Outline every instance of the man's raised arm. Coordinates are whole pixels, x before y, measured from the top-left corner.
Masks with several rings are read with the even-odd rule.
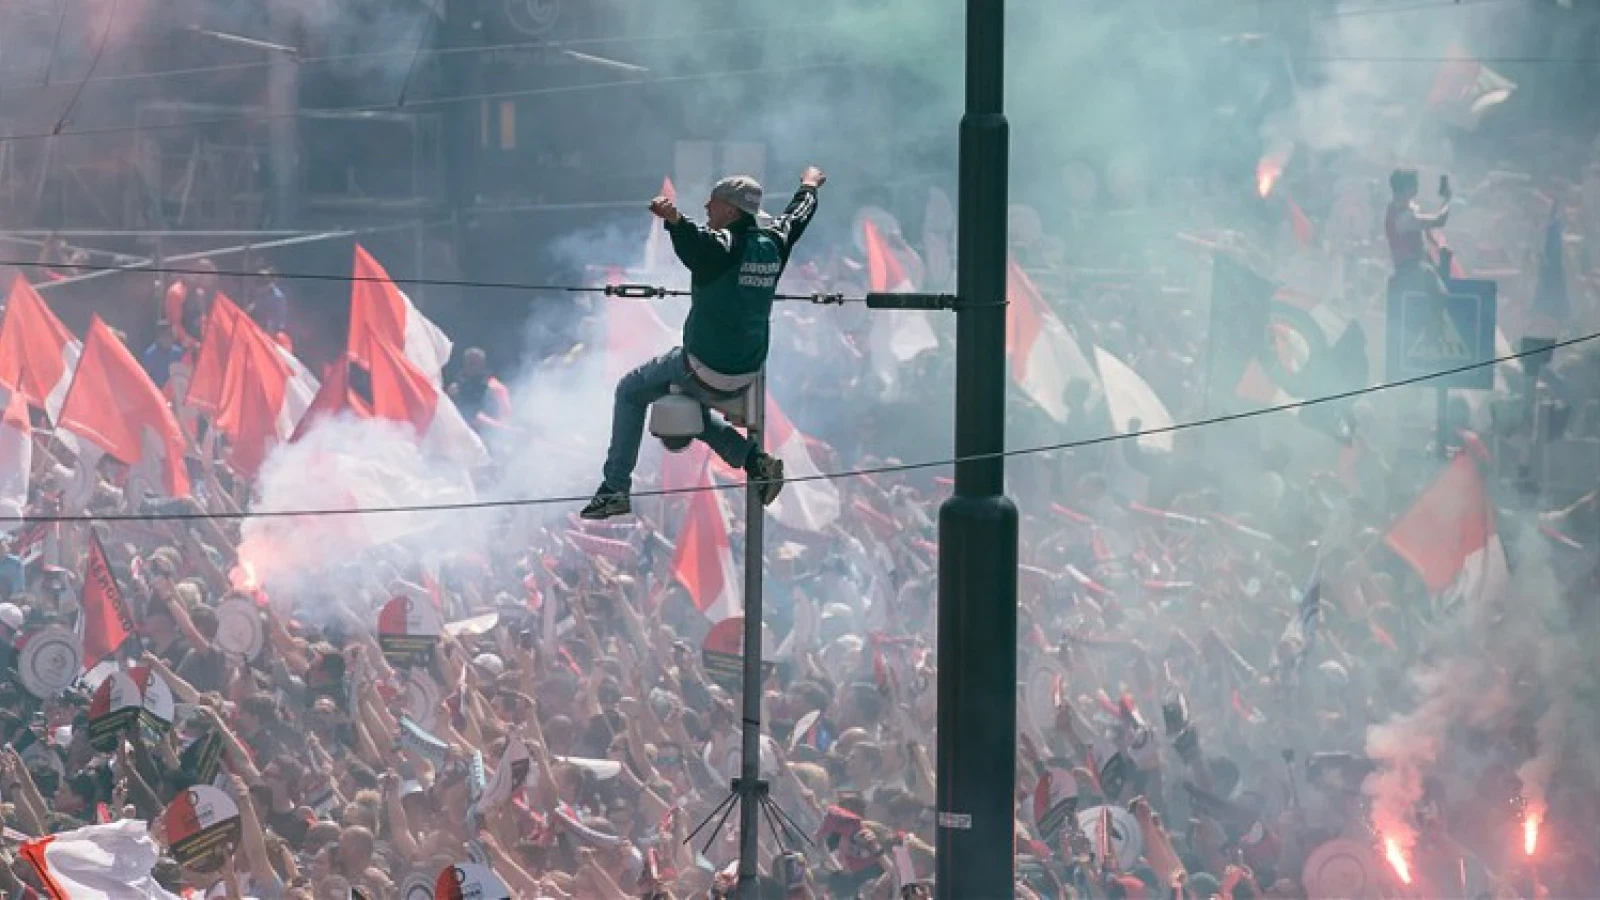
[[[812,166],[802,174],[801,184],[783,213],[775,218],[769,229],[780,236],[785,261],[806,230],[817,208],[817,191],[826,181],[826,175],[819,168]]]

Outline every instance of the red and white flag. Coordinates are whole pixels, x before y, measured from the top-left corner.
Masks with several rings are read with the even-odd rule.
[[[1013,379],[1026,395],[1056,422],[1065,424],[1069,417],[1068,395],[1074,382],[1080,383],[1086,392],[1085,406],[1102,392],[1100,379],[1072,334],[1050,308],[1020,265],[1013,258],[1008,265],[1007,294],[1010,305],[1007,321],[1007,344]]]
[[[13,281],[6,308],[4,323],[0,328],[0,387],[22,393],[30,405],[44,410],[52,423],[57,423],[83,347],[53,313],[29,283],[19,275]]]
[[[163,889],[151,873],[160,855],[146,822],[128,819],[107,824],[93,825],[28,841],[20,847],[20,854],[31,863],[50,900],[178,900],[177,896]]]
[[[19,519],[26,510],[31,476],[33,440],[27,401],[20,392],[13,392],[0,420],[0,517]],[[19,521],[0,521],[0,534],[19,528],[23,523]]]
[[[892,384],[894,368],[938,347],[938,340],[928,312],[920,310],[878,311],[872,314],[870,340],[874,368],[886,382]],[[902,293],[916,290],[906,266],[871,218],[863,218],[862,225],[870,288],[872,292]]]
[[[1474,129],[1487,111],[1509,99],[1516,89],[1517,85],[1485,65],[1461,47],[1452,47],[1447,60],[1440,66],[1427,99],[1427,107],[1435,115],[1450,125],[1467,130]]]
[[[698,491],[690,495],[688,510],[677,538],[672,568],[673,575],[689,594],[695,606],[713,623],[742,614],[742,587],[732,556],[729,521],[720,491],[714,490],[708,454],[696,481]]]
[[[424,452],[471,467],[486,465],[490,459],[481,440],[467,424],[452,400],[432,382],[394,346],[384,342],[375,342],[370,346],[371,362],[369,370],[372,394],[372,412],[375,417],[412,425],[418,435],[419,445]]]
[[[87,670],[112,657],[136,631],[128,603],[115,579],[98,533],[91,529],[90,545],[85,567],[80,604],[82,612],[81,622],[83,649],[83,668]]]
[[[1489,455],[1477,438],[1469,436],[1466,446],[1392,527],[1385,540],[1387,545],[1416,571],[1431,593],[1456,601],[1476,603],[1494,599],[1505,590],[1509,577],[1505,552],[1497,531],[1496,516],[1482,467]]]
[[[185,460],[186,440],[174,415],[161,392],[129,351],[97,316],[92,321],[74,379],[63,404],[58,425],[75,433],[85,445],[79,455],[84,465],[92,469],[102,452],[130,467],[129,487],[142,480],[152,489],[170,497],[188,497],[191,491]]]
[[[354,275],[348,349],[353,360],[370,369],[373,364],[376,343],[386,343],[401,350],[404,356],[435,385],[440,384],[442,371],[452,352],[452,342],[434,323],[421,314],[406,294],[395,284],[386,271],[362,246],[355,247]]]
[[[793,480],[770,508],[772,516],[783,525],[794,529],[820,533],[837,520],[841,509],[841,499],[836,486],[830,481],[817,478],[821,473],[811,455],[806,438],[786,416],[769,391],[765,409],[767,434],[770,438],[769,452],[784,462],[786,478]]]

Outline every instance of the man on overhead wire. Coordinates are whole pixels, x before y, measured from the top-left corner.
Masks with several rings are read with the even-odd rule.
[[[684,325],[683,345],[626,373],[616,388],[611,439],[600,488],[580,516],[596,521],[631,512],[630,490],[649,406],[669,393],[674,386],[706,407],[701,439],[729,465],[744,470],[751,479],[761,483],[761,501],[769,506],[783,489],[783,464],[708,410],[711,405],[736,397],[754,383],[768,356],[771,311],[778,281],[817,207],[817,193],[827,176],[813,166],[803,173],[800,185],[783,214],[774,219],[761,212],[762,188],[752,177],[733,176],[716,183],[705,206],[707,221],[703,226],[683,216],[670,198],[658,197],[649,205],[652,213],[663,220],[677,256],[691,273],[691,308]]]

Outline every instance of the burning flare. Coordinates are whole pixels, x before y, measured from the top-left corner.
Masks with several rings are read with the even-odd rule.
[[[1523,848],[1526,856],[1531,857],[1535,854],[1537,847],[1542,814],[1534,811],[1530,811],[1524,816],[1523,827]]]
[[[260,584],[255,567],[250,561],[242,559],[230,574],[230,578],[236,590],[251,591],[259,590]]]
[[[1397,841],[1392,838],[1385,838],[1384,843],[1386,859],[1400,880],[1408,886],[1413,882],[1408,862]]]
[[[1290,161],[1294,148],[1293,143],[1274,145],[1258,162],[1256,171],[1258,194],[1263,199],[1269,196]]]
[[[1260,197],[1265,198],[1270,195],[1277,180],[1281,173],[1281,168],[1273,167],[1268,159],[1264,158],[1258,163],[1257,172],[1258,193]]]

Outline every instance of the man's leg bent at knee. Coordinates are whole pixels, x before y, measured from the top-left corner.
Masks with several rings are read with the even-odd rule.
[[[631,512],[630,490],[650,405],[669,393],[678,369],[682,368],[681,350],[675,349],[630,371],[619,380],[614,397],[611,437],[603,470],[602,486],[580,515],[589,519],[602,519]]]
[[[758,449],[748,437],[718,416],[707,410],[704,416],[704,425],[701,438],[728,466],[745,471],[751,481],[761,483],[762,505],[771,505],[783,489],[784,467],[781,460]]]

